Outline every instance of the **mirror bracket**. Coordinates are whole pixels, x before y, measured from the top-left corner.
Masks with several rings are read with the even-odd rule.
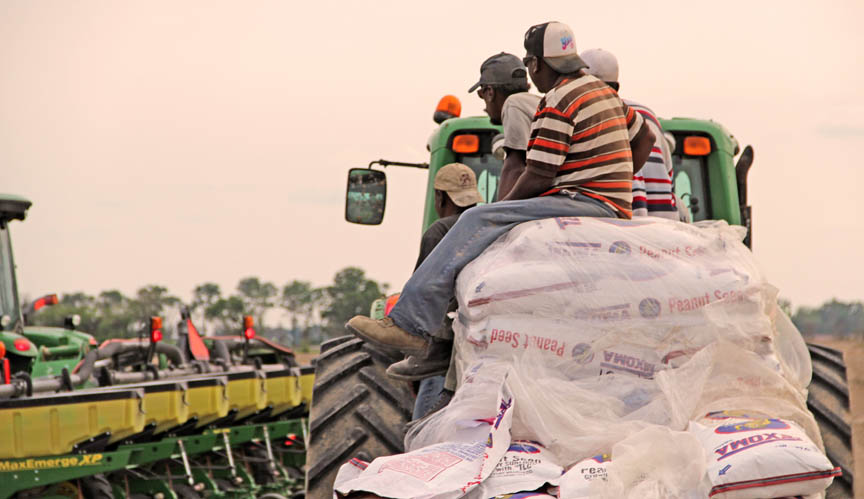
[[[415,163],[395,161],[391,161],[383,159],[374,160],[369,163],[369,168],[371,168],[375,165],[379,165],[386,168],[388,166],[398,166],[425,169],[429,169],[429,164],[424,162],[420,163]]]

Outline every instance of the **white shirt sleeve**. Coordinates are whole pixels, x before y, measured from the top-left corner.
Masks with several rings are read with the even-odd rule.
[[[525,93],[512,94],[506,101],[502,109],[502,118],[503,132],[505,137],[504,146],[510,149],[526,151],[530,137],[531,126],[540,97]]]

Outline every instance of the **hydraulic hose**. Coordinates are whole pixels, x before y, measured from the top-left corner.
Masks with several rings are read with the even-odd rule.
[[[88,352],[72,374],[65,378],[63,375],[36,379],[31,382],[22,378],[13,378],[9,384],[0,385],[0,399],[16,397],[30,393],[41,393],[68,389],[69,380],[73,388],[82,386],[92,376],[96,360],[108,359],[118,354],[142,348],[143,344],[139,342],[126,342],[118,341],[108,343],[96,350]],[[194,374],[197,370],[191,369],[182,369],[185,364],[185,359],[181,350],[173,345],[156,343],[156,352],[166,355],[173,365],[182,368],[171,371],[165,371],[172,376]],[[113,373],[112,377],[124,377],[128,375],[129,381],[117,381],[123,383],[135,381],[146,381],[156,379],[157,375],[146,371],[133,373]]]

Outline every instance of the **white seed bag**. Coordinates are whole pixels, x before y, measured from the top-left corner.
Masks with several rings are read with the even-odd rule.
[[[806,387],[811,371],[809,356],[798,332],[776,306],[777,290],[766,282],[750,252],[741,242],[741,230],[721,222],[696,226],[659,219],[631,221],[583,218],[562,218],[523,223],[502,237],[462,271],[457,280],[458,313],[454,325],[458,388],[449,406],[411,426],[405,438],[407,454],[376,459],[359,475],[351,468],[338,483],[338,491],[369,491],[385,497],[451,498],[541,497],[553,490],[562,464],[578,463],[560,478],[559,497],[704,499],[713,490],[717,497],[750,497],[739,481],[773,479],[774,468],[751,468],[758,476],[733,479],[732,486],[714,480],[706,454],[714,455],[713,426],[688,426],[706,413],[731,408],[757,411],[798,425],[800,434],[810,439],[815,464],[824,464],[817,425],[806,407]],[[602,473],[573,472],[591,456],[611,453],[612,461],[601,463],[607,480],[597,479]],[[537,441],[541,460],[509,451],[511,441]],[[809,488],[827,487],[830,476],[800,476]],[[815,473],[833,473],[820,467]]]
[[[608,466],[610,462],[610,456],[607,454],[601,454],[581,461],[573,465],[561,478],[559,486],[559,497],[563,499],[574,499],[590,497],[591,485],[594,481],[599,481],[606,482],[608,479]]]
[[[474,499],[485,499],[503,496],[513,497],[508,494],[523,492],[534,491],[546,485],[556,486],[563,472],[563,468],[554,462],[554,457],[538,442],[527,440],[512,440],[509,448],[488,477],[475,489],[467,497]]]
[[[513,399],[506,387],[502,385],[499,392],[498,414],[489,426],[486,438],[472,442],[443,442],[402,454],[376,458],[358,475],[343,481],[337,479],[335,490],[342,494],[358,491],[370,492],[386,498],[433,498],[438,499],[462,497],[483,482],[493,471],[510,446],[510,430],[512,419]]]
[[[707,414],[699,423],[691,423],[689,431],[701,441],[708,455],[708,475],[712,483],[711,498],[742,499],[807,495],[820,492],[827,488],[839,472],[798,425],[793,422],[740,411],[720,411]]]

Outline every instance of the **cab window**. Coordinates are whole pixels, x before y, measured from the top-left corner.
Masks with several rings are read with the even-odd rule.
[[[496,200],[498,185],[503,165],[503,161],[495,157],[491,151],[492,139],[498,132],[487,130],[481,131],[468,131],[461,134],[455,134],[451,139],[451,146],[456,137],[465,134],[475,135],[478,137],[476,150],[469,153],[459,153],[456,147],[450,147],[454,152],[456,162],[462,163],[470,167],[476,175],[478,186],[478,190],[487,204]]]

